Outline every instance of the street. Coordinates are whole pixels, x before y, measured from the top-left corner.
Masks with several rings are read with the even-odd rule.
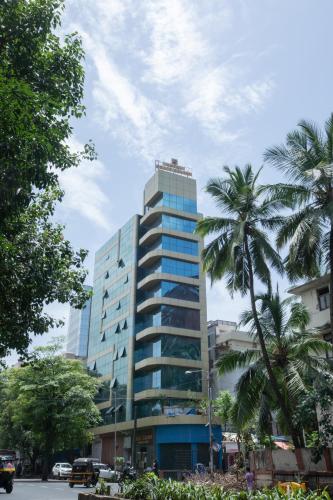
[[[60,500],[75,499],[77,500],[79,492],[93,492],[96,488],[87,488],[80,486],[75,486],[73,489],[69,488],[68,483],[64,482],[51,482],[47,483],[37,482],[23,482],[15,481],[13,492],[8,496],[4,489],[0,489],[0,497],[5,496],[11,500]],[[116,491],[118,485],[113,485]]]

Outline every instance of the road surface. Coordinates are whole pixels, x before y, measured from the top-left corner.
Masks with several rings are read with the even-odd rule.
[[[38,482],[15,482],[13,491],[9,496],[4,489],[0,489],[0,499],[17,500],[78,500],[78,492],[94,492],[96,488],[87,488],[79,486],[74,486],[74,488],[69,488],[68,483],[62,482],[50,482],[46,483]],[[113,485],[116,491],[117,485]]]

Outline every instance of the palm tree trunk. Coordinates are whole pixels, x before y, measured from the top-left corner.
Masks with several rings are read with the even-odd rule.
[[[333,220],[331,220],[330,239],[330,287],[329,291],[330,295],[329,294],[330,300],[330,324],[331,340],[333,340],[333,335],[332,331],[333,325]]]
[[[267,350],[263,333],[256,309],[254,286],[254,281],[252,261],[248,245],[247,235],[245,235],[245,249],[248,266],[249,280],[249,286],[251,302],[251,306],[254,320],[260,345],[264,361],[270,382],[288,426],[295,448],[299,448],[300,445],[298,432],[294,427],[292,421],[292,416],[283,396],[281,393],[274,373],[271,364]]]

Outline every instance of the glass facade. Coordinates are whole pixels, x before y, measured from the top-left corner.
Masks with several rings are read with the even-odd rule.
[[[85,304],[82,309],[77,309],[72,306],[70,310],[69,323],[67,335],[67,340],[66,351],[75,355],[76,356],[86,358],[88,349],[89,328],[91,309],[91,297]],[[84,288],[87,292],[92,290],[92,286],[84,286]]]
[[[166,305],[162,305],[154,310],[154,312],[147,314],[137,314],[137,324],[136,329],[137,333],[146,328],[156,326],[167,326],[171,327],[195,330],[200,330],[200,311],[197,309],[193,309]]]
[[[197,405],[190,399],[194,397],[189,391],[202,392],[202,373],[196,368],[203,365],[202,354],[205,350],[204,336],[198,334],[204,321],[200,311],[205,311],[205,305],[201,306],[203,280],[199,280],[201,270],[199,261],[200,243],[195,233],[197,214],[196,183],[189,175],[175,174],[175,166],[171,170],[160,172],[157,167],[154,177],[147,182],[144,193],[144,213],[155,207],[162,207],[144,221],[139,215],[134,216],[105,243],[96,254],[94,273],[94,292],[91,306],[90,329],[87,365],[89,373],[101,379],[102,383],[96,398],[96,403],[101,404],[102,425],[111,425],[121,422],[133,420],[133,404],[137,407],[137,418],[156,415],[173,416],[198,414]],[[149,389],[157,389],[154,398],[136,402],[136,394]],[[136,337],[144,328],[161,327],[156,336]],[[155,358],[154,365],[144,369],[135,369],[135,364],[148,358]],[[140,241],[141,236],[157,226],[170,231],[155,231],[145,240],[149,242],[145,247]],[[159,364],[159,358],[173,357],[173,365]],[[181,398],[169,398],[168,390],[182,391]],[[119,431],[119,444],[130,427],[124,426]],[[141,258],[155,249],[159,251],[157,256],[151,256],[142,262]],[[157,305],[143,302],[151,298],[160,298]],[[130,449],[126,447],[124,438],[124,456],[130,456]],[[155,274],[152,279],[139,283],[145,276]],[[178,364],[194,366],[192,373],[186,373],[189,369]],[[177,210],[173,216],[163,207]],[[178,328],[171,331],[177,335],[168,334],[169,328]],[[169,275],[163,280],[158,274]]]
[[[160,196],[156,201],[150,204],[146,207],[146,211],[149,211],[149,209],[160,206],[172,208],[181,211],[193,213],[197,213],[197,204],[196,200],[173,194],[165,192],[160,195]]]
[[[161,249],[173,252],[189,254],[190,255],[198,256],[199,254],[198,242],[174,237],[166,235],[162,235],[153,245],[145,247],[142,249],[140,254],[143,256],[152,251],[155,250]]]
[[[199,278],[199,264],[195,263],[187,262],[182,260],[174,259],[167,257],[163,257],[158,259],[156,263],[151,267],[147,269],[142,270],[141,275],[142,278],[147,276],[153,273],[165,273],[194,278]]]
[[[150,357],[172,357],[186,359],[197,360],[201,360],[201,343],[200,339],[195,339],[184,337],[180,337],[172,335],[162,335],[155,338],[152,341],[141,344],[139,344],[135,352],[135,362],[138,362]]]
[[[190,234],[194,233],[196,226],[196,221],[190,220],[180,217],[166,214],[163,214],[157,218],[153,223],[147,226],[143,226],[141,229],[141,235],[143,235],[150,230],[159,227],[163,229],[168,229],[181,232],[185,232]]]
[[[150,389],[164,389],[175,390],[200,392],[202,389],[201,376],[201,372],[185,373],[189,370],[183,367],[171,366],[164,366],[162,368],[136,375],[134,379],[134,392],[136,393]]]
[[[165,214],[162,214],[162,227],[167,229],[184,232],[190,233],[194,233],[194,231],[196,227],[196,222],[191,220],[188,220],[178,217]]]
[[[148,299],[158,297],[165,297],[196,302],[199,302],[199,287],[197,286],[179,283],[166,281],[161,281],[158,285],[146,292],[138,293],[137,302],[140,303]]]
[[[98,376],[104,376],[107,380],[102,383],[107,385],[109,389],[103,388],[103,394],[108,396],[106,401],[111,400],[113,406],[116,399],[118,405],[123,404],[124,408],[123,412],[124,418],[130,419],[132,415],[131,407],[132,403],[130,395],[127,395],[128,377],[128,361],[129,343],[134,334],[134,311],[135,305],[133,301],[136,285],[134,278],[136,270],[137,254],[137,243],[135,237],[138,225],[138,218],[134,217],[121,228],[96,254],[94,277],[94,292],[92,300],[88,356],[87,362],[89,370]]]

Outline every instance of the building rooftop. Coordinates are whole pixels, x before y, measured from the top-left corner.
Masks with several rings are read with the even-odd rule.
[[[318,278],[314,279],[295,287],[288,289],[288,293],[294,294],[295,295],[300,295],[305,292],[310,290],[316,288],[329,284],[330,276],[331,275],[327,274]]]
[[[192,172],[189,168],[182,166],[179,165],[177,159],[172,158],[170,163],[168,162],[160,162],[159,160],[155,160],[155,170],[161,170],[169,172],[187,177],[192,177]]]

